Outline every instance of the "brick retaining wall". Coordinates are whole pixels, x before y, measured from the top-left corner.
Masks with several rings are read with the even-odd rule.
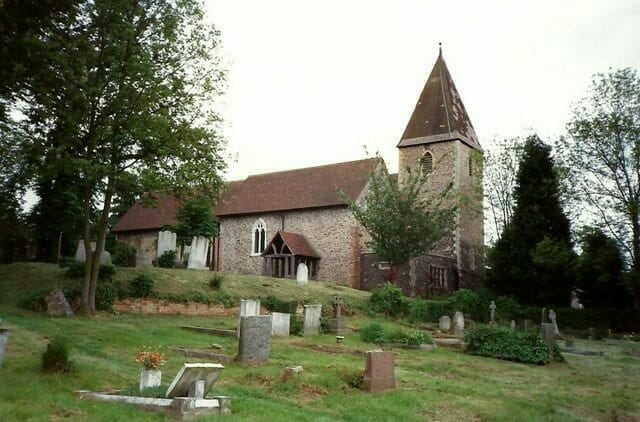
[[[222,305],[210,305],[202,303],[191,302],[183,303],[169,302],[165,300],[153,299],[125,299],[114,302],[113,310],[118,312],[166,315],[214,316],[225,316],[238,315],[238,308],[226,308]]]

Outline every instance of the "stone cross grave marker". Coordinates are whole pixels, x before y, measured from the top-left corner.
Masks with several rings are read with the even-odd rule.
[[[343,298],[339,295],[337,294],[332,296],[332,303],[331,301],[333,308],[333,317],[336,318],[341,318],[341,308],[344,303],[344,302]]]
[[[272,329],[272,315],[255,316],[245,316],[241,317],[240,328],[240,336],[238,350],[239,361],[246,363],[262,363],[268,360],[270,352],[270,341]]]
[[[393,352],[385,351],[367,351],[365,367],[363,379],[363,390],[370,392],[378,392],[395,389],[395,362]]]
[[[308,336],[315,335],[319,334],[321,312],[322,304],[316,304],[314,305],[304,305],[305,310],[304,321],[304,328],[303,330],[304,336]]]
[[[343,299],[340,295],[336,294],[332,296],[331,302],[333,309],[333,317],[328,319],[328,323],[330,332],[338,334],[343,334],[348,332],[345,319],[341,316],[341,309],[344,303]]]
[[[290,330],[290,314],[286,313],[272,312],[272,329],[271,336],[289,336]]]
[[[490,311],[490,325],[495,325],[495,312],[496,308],[495,301],[492,300],[489,307]]]

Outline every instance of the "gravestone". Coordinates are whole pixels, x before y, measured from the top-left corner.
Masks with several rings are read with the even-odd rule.
[[[333,317],[328,319],[329,332],[336,334],[343,334],[347,332],[346,322],[344,318],[342,317],[341,312],[342,305],[344,304],[343,298],[338,294],[332,296]]]
[[[510,326],[511,330],[515,331],[516,327],[516,323],[515,320],[511,320]]]
[[[272,327],[271,336],[289,336],[290,328],[290,313],[284,313],[272,312]]]
[[[365,367],[363,378],[363,390],[370,392],[378,392],[395,389],[395,362],[393,352],[383,351],[367,351]]]
[[[158,234],[157,253],[156,257],[159,258],[167,251],[175,251],[176,247],[176,243],[177,237],[176,233],[166,230],[168,231],[159,231]]]
[[[206,261],[207,259],[207,254],[209,246],[209,239],[201,236],[194,236],[192,240],[187,269],[207,269]]]
[[[73,311],[66,298],[62,290],[58,288],[50,292],[45,298],[45,302],[47,305],[47,311],[48,315],[55,316],[72,316],[74,315]]]
[[[439,329],[444,332],[449,332],[451,328],[451,319],[449,316],[445,315],[439,319]]]
[[[9,334],[9,330],[7,329],[0,328],[0,367],[1,369],[3,360],[4,356],[4,353],[6,346],[8,342]]]
[[[556,316],[556,314],[551,308],[548,313],[549,319],[554,329],[554,334],[555,336],[559,336],[560,334],[557,323]]]
[[[135,262],[136,267],[144,267],[150,265],[150,261],[148,261],[147,254],[148,253],[144,250],[140,249],[136,249],[135,260],[136,264]]]
[[[303,262],[300,262],[297,267],[296,276],[296,280],[298,285],[306,285],[308,281],[308,269],[307,265]]]
[[[304,305],[305,310],[304,319],[304,327],[303,332],[304,336],[308,336],[315,335],[319,334],[321,311],[322,306],[320,303],[315,305]]]
[[[259,300],[243,299],[240,304],[238,324],[237,333],[238,339],[240,336],[240,321],[243,316],[253,316],[260,315],[261,304]]]
[[[268,360],[270,352],[270,340],[272,328],[272,315],[265,315],[263,316],[257,315],[255,316],[245,316],[241,317],[240,326],[240,336],[238,350],[238,356],[240,361],[246,363],[262,363]]]
[[[495,301],[492,300],[489,307],[490,311],[490,320],[489,324],[493,326],[494,324],[495,326],[495,312],[496,308]]]
[[[170,385],[166,392],[165,397],[169,398],[182,397],[204,398],[211,389],[218,378],[224,366],[216,363],[184,363],[182,367]]]
[[[464,330],[465,325],[464,318],[462,312],[458,311],[456,312],[455,312],[453,321],[454,327],[454,334],[458,336],[462,335]]]
[[[547,346],[550,355],[552,355],[554,350],[556,335],[555,337],[555,332],[553,324],[549,323],[541,323],[541,331],[542,337]]]
[[[527,331],[531,328],[531,320],[529,319],[524,319],[523,324],[524,329],[525,333]]]
[[[582,309],[584,308],[582,304],[581,305],[580,300],[578,296],[578,292],[576,290],[572,290],[571,294],[571,298],[570,307],[574,309]]]
[[[87,256],[85,247],[84,240],[79,240],[75,255],[75,261],[82,262],[86,262],[86,256]],[[106,265],[107,264],[111,264],[111,257],[109,252],[103,250],[100,259],[100,264]],[[96,242],[90,242],[90,247],[93,252],[96,248]]]

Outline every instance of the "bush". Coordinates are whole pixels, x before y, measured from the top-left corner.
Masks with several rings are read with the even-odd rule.
[[[547,347],[540,335],[537,331],[522,332],[518,332],[505,328],[496,328],[485,327],[472,330],[464,337],[467,344],[466,352],[471,354],[518,362],[529,363],[541,365],[549,362],[551,358]]]
[[[450,307],[449,302],[440,300],[426,300],[417,298],[411,301],[408,306],[408,319],[412,322],[437,322],[442,315],[450,314]]]
[[[432,343],[431,337],[427,334],[419,331],[409,334],[401,329],[392,329],[386,328],[376,323],[371,323],[361,328],[359,332],[361,341],[369,343],[398,343],[410,345],[428,344]]]
[[[475,291],[467,289],[460,289],[452,294],[449,298],[448,301],[453,312],[459,311],[474,321],[488,321],[490,315],[489,306],[493,296],[488,290],[481,290]]]
[[[55,338],[52,342],[48,344],[46,350],[42,356],[42,371],[47,372],[55,372],[66,373],[71,371],[73,366],[71,361],[69,359],[69,354],[66,342],[60,338]]]
[[[174,250],[167,250],[158,258],[157,263],[158,267],[165,268],[173,268],[175,267],[176,255],[176,251]]]
[[[154,280],[150,276],[145,274],[141,274],[135,278],[130,282],[130,287],[129,291],[132,297],[145,298],[150,296],[153,290],[154,284]]]
[[[124,267],[135,267],[136,263],[136,248],[126,243],[122,242],[117,242],[114,248],[112,255],[112,262],[116,265]]]
[[[275,296],[270,295],[265,298],[260,298],[261,305],[265,306],[269,311],[275,312],[295,314],[298,303],[294,300],[295,301],[286,301],[282,300]]]
[[[218,290],[215,295],[215,299],[216,303],[222,304],[225,308],[231,308],[235,306],[235,302],[232,296],[228,293],[222,290]]]
[[[216,290],[220,289],[224,278],[221,274],[217,273],[210,278],[209,283],[208,283],[211,288]]]
[[[39,289],[28,293],[23,296],[19,302],[20,306],[26,309],[36,312],[41,312],[46,311],[47,307],[45,300],[45,298],[50,291],[50,289]]]
[[[67,270],[64,275],[69,278],[83,278],[85,273],[85,263],[83,262],[74,261],[66,264]],[[101,264],[99,268],[98,279],[104,281],[111,281],[116,272],[115,266],[108,264]]]
[[[304,320],[294,313],[290,315],[290,334],[292,335],[301,336],[303,335],[304,325]]]
[[[371,309],[375,312],[384,314],[390,316],[397,317],[406,314],[407,310],[407,300],[403,294],[402,290],[392,284],[387,282],[381,289],[377,288],[372,291],[369,302]]]
[[[384,338],[384,328],[380,325],[376,323],[372,323],[362,327],[359,331],[361,341],[369,343],[376,343],[381,342],[378,340]]]
[[[118,295],[118,291],[116,287],[113,283],[109,282],[103,282],[97,284],[96,288],[95,299],[95,305],[97,310],[107,311],[111,310],[116,299]]]

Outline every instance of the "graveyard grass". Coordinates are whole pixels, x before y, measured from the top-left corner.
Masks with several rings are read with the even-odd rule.
[[[372,395],[355,387],[364,368],[364,356],[359,353],[376,347],[360,341],[357,334],[347,335],[342,346],[337,346],[333,335],[325,334],[311,337],[273,338],[269,363],[256,367],[239,364],[227,364],[210,395],[230,395],[233,414],[224,420],[307,420],[311,421],[460,420],[634,420],[640,418],[640,357],[629,354],[632,349],[638,350],[640,344],[627,342],[576,340],[576,347],[605,351],[605,356],[583,356],[564,354],[568,363],[533,366],[467,355],[443,348],[427,351],[395,349],[397,390]],[[0,374],[0,420],[72,420],[76,421],[165,420],[166,416],[118,404],[79,400],[73,390],[111,391],[116,390],[136,391],[140,369],[134,355],[143,346],[161,347],[167,361],[163,369],[163,383],[166,388],[185,361],[195,362],[200,359],[185,358],[170,349],[177,346],[205,349],[216,343],[222,346],[222,354],[236,354],[236,338],[220,337],[183,330],[180,326],[235,327],[236,317],[221,318],[100,313],[95,317],[54,318],[17,308],[16,298],[30,289],[54,285],[60,280],[58,267],[42,264],[17,264],[0,267],[0,315],[3,319],[2,326],[12,329]],[[336,289],[355,304],[362,303],[369,294],[333,285],[318,285],[312,282],[308,291],[299,292],[293,281],[225,274],[223,285],[234,297],[259,297],[271,294],[286,300],[303,295],[326,304]],[[68,343],[75,370],[65,375],[40,373],[40,358],[49,340],[61,335]],[[206,288],[210,272],[154,270],[153,276],[172,278],[172,290]],[[401,325],[394,321],[366,317],[360,313],[347,318],[349,326],[360,327],[372,322],[388,325]],[[302,373],[286,381],[281,378],[286,366],[303,365]],[[310,349],[318,345],[354,353],[331,353]],[[126,270],[124,277],[133,277],[138,270]]]

